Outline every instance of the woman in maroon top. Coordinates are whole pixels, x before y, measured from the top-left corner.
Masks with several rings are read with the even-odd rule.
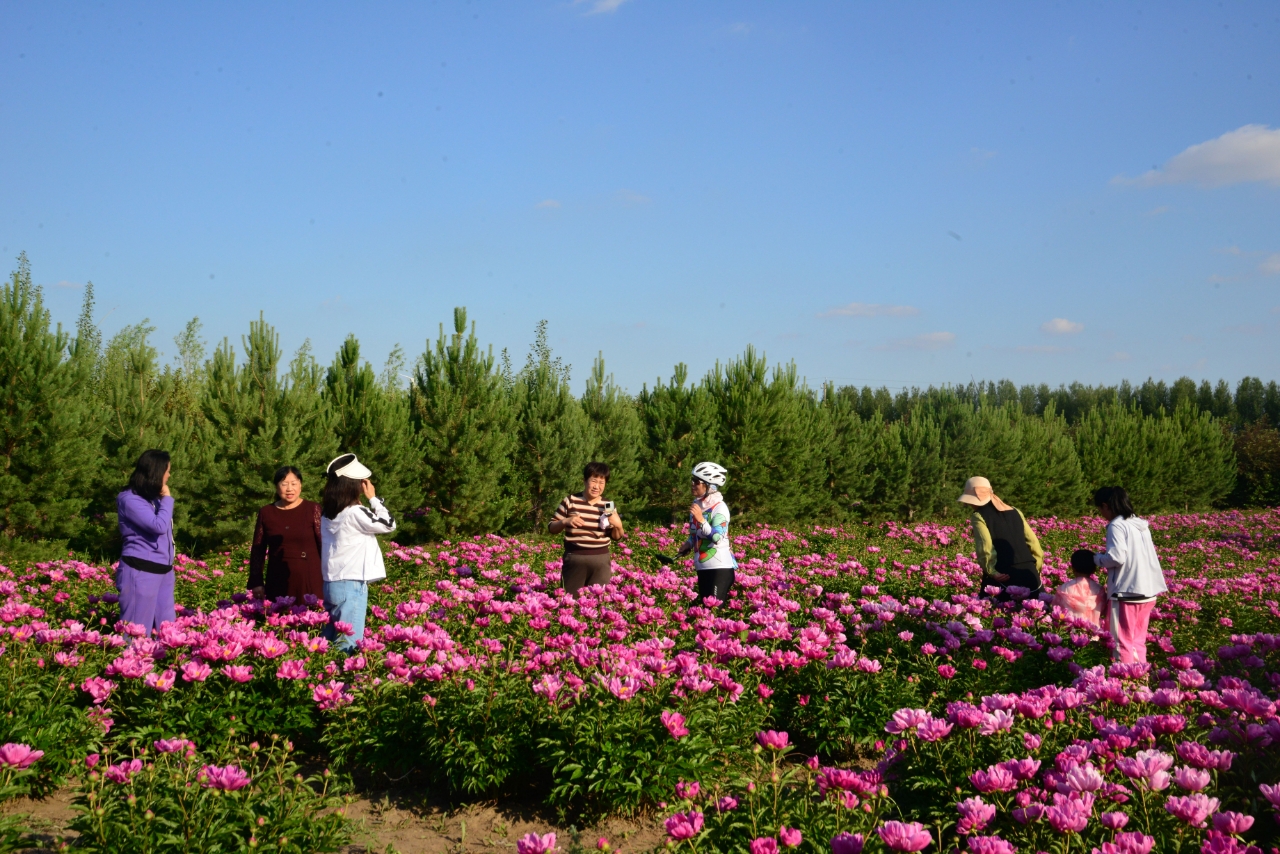
[[[251,552],[248,588],[256,598],[275,600],[286,595],[301,604],[306,593],[323,600],[320,552],[321,542],[320,524],[321,505],[301,498],[302,485],[300,472],[292,466],[284,466],[275,473],[277,500],[259,511]]]

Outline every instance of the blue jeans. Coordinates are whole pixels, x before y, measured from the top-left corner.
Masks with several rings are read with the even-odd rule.
[[[332,621],[324,630],[325,637],[336,642],[337,648],[345,652],[352,652],[363,637],[368,600],[368,587],[365,581],[327,581],[322,585],[325,607]],[[333,623],[340,621],[352,625],[352,634],[337,636]]]

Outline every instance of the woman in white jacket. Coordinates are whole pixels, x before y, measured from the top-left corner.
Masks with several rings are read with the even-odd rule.
[[[1093,501],[1099,515],[1108,522],[1106,533],[1106,551],[1094,555],[1095,564],[1108,570],[1107,591],[1109,601],[1110,629],[1116,648],[1116,657],[1123,663],[1146,662],[1146,644],[1150,615],[1158,595],[1168,591],[1147,521],[1137,517],[1126,491],[1120,487],[1103,487],[1094,492]]]
[[[363,637],[368,600],[368,583],[386,577],[382,553],[375,537],[395,531],[395,522],[376,494],[370,479],[371,471],[357,460],[355,454],[347,454],[334,459],[327,468],[328,479],[324,488],[321,527],[321,565],[325,606],[332,620],[325,633],[342,651],[351,652]],[[360,503],[361,494],[368,499],[369,508]],[[341,637],[337,631],[337,623],[343,623]]]

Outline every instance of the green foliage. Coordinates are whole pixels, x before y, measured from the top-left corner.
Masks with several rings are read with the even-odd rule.
[[[0,533],[7,537],[62,538],[75,534],[83,525],[82,512],[89,503],[89,490],[99,462],[95,444],[100,433],[99,410],[91,396],[92,370],[87,344],[77,359],[69,338],[59,326],[54,330],[40,290],[32,284],[30,267],[24,254],[9,282],[0,287]]]
[[[687,385],[689,371],[684,363],[676,364],[670,383],[658,381],[652,391],[643,388],[638,398],[645,439],[643,460],[645,498],[651,507],[668,509],[660,517],[666,517],[688,503],[690,471],[698,462],[720,458],[715,403],[704,385]]]
[[[1235,503],[1247,506],[1271,506],[1280,505],[1280,431],[1262,422],[1248,426],[1235,436],[1235,451],[1239,464],[1239,471]]]
[[[434,537],[451,537],[493,531],[512,515],[518,503],[510,488],[513,453],[516,445],[514,408],[500,374],[496,369],[492,349],[482,352],[473,324],[468,334],[465,308],[454,308],[453,334],[447,337],[442,326],[433,350],[430,344],[418,363],[411,392],[412,420],[420,452],[420,475],[428,511],[421,524]]]
[[[596,450],[595,455],[610,465],[609,497],[616,502],[622,512],[639,509],[642,484],[641,456],[643,449],[643,427],[636,402],[615,384],[611,374],[606,375],[602,353],[595,361],[581,402],[583,410],[593,427]]]

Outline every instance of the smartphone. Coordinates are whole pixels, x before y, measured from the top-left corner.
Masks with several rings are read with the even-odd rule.
[[[604,515],[609,515],[613,513],[615,509],[615,503],[612,501],[605,501],[603,507],[603,511]]]

